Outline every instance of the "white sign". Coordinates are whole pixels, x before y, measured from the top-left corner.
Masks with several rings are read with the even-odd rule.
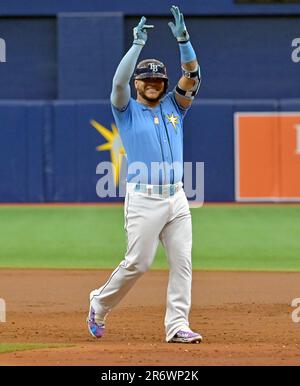
[[[0,62],[6,62],[6,43],[4,39],[0,38]]]
[[[295,125],[296,133],[296,154],[299,154],[300,156],[300,123],[299,125]]]
[[[300,298],[294,298],[291,304],[292,307],[296,307],[296,308],[292,313],[292,321],[295,323],[299,323],[300,321]]]
[[[300,61],[300,38],[295,38],[292,42],[292,47],[296,47],[295,48],[292,52],[291,58],[294,63],[299,63]]]
[[[0,323],[2,322],[6,322],[6,305],[5,300],[0,298]]]

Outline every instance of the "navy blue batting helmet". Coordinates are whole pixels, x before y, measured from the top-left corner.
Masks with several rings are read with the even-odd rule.
[[[140,80],[152,78],[160,78],[164,81],[165,85],[165,89],[164,91],[166,92],[168,85],[168,78],[167,74],[166,67],[162,62],[155,59],[145,59],[138,63],[137,67],[136,67],[134,75],[134,79]]]

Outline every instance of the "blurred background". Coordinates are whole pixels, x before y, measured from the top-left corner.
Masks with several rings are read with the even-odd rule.
[[[154,57],[163,61],[167,66],[172,90],[181,74],[178,46],[167,24],[171,20],[170,7],[174,1],[134,1],[127,3],[120,1],[83,0],[37,1],[0,0],[0,37],[6,43],[6,62],[0,63],[0,202],[95,202],[112,200],[108,198],[100,199],[96,193],[96,184],[99,179],[96,169],[98,162],[111,160],[113,156],[108,144],[105,150],[98,147],[108,142],[112,145],[116,139],[109,100],[112,80],[117,65],[132,43],[132,29],[143,15],[147,16],[148,22],[155,25],[140,58]],[[191,39],[200,61],[203,79],[199,94],[185,121],[185,161],[205,162],[205,201],[210,202],[253,201],[300,201],[300,5],[299,1],[279,1],[191,0],[176,2],[184,14]]]

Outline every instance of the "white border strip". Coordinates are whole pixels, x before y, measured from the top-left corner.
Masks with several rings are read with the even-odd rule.
[[[241,200],[240,195],[240,162],[239,141],[239,118],[241,113],[234,112],[234,159],[235,171],[234,173],[235,177],[234,181],[235,185],[235,201],[239,201]]]
[[[235,173],[234,171],[235,179],[235,201],[238,202],[300,202],[300,197],[287,197],[289,198],[281,197],[246,197],[240,198],[240,167],[239,158],[240,154],[239,149],[239,117],[266,116],[299,116],[300,112],[234,112],[234,157]]]
[[[298,116],[300,115],[300,111],[298,112],[263,112],[259,111],[261,112],[234,112],[234,115],[245,116],[279,116]]]
[[[282,198],[274,197],[254,197],[256,198],[251,197],[247,198],[248,197],[242,197],[244,198],[239,198],[239,200],[238,202],[273,202],[300,202],[300,197],[287,197],[289,198],[281,197]]]

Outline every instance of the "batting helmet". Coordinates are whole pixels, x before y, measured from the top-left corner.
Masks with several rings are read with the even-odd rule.
[[[161,78],[164,82],[165,83],[165,87],[164,91],[165,93],[168,87],[168,78],[167,74],[166,67],[162,62],[155,59],[145,59],[138,63],[134,75],[134,79],[141,80],[149,78]]]

